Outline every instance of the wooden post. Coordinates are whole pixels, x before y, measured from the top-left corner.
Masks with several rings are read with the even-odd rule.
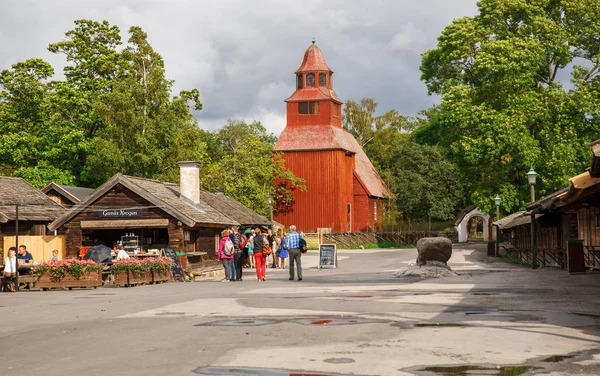
[[[19,281],[18,283],[19,275],[18,260],[19,238],[18,240],[19,232],[19,204],[15,205],[15,236],[16,250],[15,259],[16,257],[15,264],[16,268],[15,273],[15,287],[16,291],[19,291]]]
[[[533,211],[531,214],[531,249],[532,265],[532,269],[537,269],[537,239],[536,232],[535,215]]]

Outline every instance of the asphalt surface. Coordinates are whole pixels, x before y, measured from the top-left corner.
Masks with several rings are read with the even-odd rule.
[[[316,269],[317,257],[313,252],[304,257],[304,281],[289,281],[287,271],[268,269],[266,282],[257,282],[253,269],[245,269],[243,282],[221,283],[219,278],[127,288],[104,287],[94,290],[0,293],[0,375],[258,375],[271,376],[312,374],[327,375],[510,375],[527,374],[550,375],[600,375],[600,273],[570,276],[566,271],[554,269],[533,270],[485,256],[483,245],[455,245],[450,265],[459,273],[458,277],[434,278],[396,278],[393,273],[415,261],[416,249],[340,251],[339,269]]]

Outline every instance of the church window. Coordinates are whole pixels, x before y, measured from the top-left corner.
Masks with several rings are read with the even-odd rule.
[[[298,113],[301,114],[318,114],[319,110],[319,103],[317,102],[299,102],[298,105]]]
[[[334,103],[333,106],[334,117],[335,116],[339,116],[339,105]]]
[[[326,74],[322,73],[320,73],[319,76],[319,86],[322,87],[326,87],[327,85],[327,81]]]
[[[297,75],[297,89],[302,89],[303,82],[302,81],[302,74],[298,74],[300,75]]]
[[[314,73],[310,73],[306,75],[306,86],[309,87],[315,87],[315,77]]]

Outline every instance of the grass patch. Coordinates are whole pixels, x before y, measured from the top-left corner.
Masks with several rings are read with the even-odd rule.
[[[421,369],[421,371],[434,372],[446,376],[466,376],[474,373],[471,371],[497,371],[496,375],[501,376],[517,376],[522,375],[532,370],[538,369],[538,367],[528,366],[504,366],[496,368],[486,367],[468,365],[466,366],[434,366]]]
[[[504,260],[509,263],[521,265],[525,265],[530,267],[532,266],[532,262],[531,260],[523,261],[518,258],[518,256],[512,253],[508,253],[504,255]],[[538,268],[543,268],[546,266],[542,263],[540,263],[539,265],[538,263]]]

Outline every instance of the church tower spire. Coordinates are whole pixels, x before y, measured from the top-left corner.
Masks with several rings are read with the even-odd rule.
[[[317,46],[314,41],[306,51],[302,62],[300,66],[296,71],[296,90],[289,98],[284,101],[287,103],[287,126],[326,125],[332,125],[341,128],[342,124],[341,119],[341,107],[342,103],[333,90],[332,83],[333,72],[326,63],[322,52]]]

